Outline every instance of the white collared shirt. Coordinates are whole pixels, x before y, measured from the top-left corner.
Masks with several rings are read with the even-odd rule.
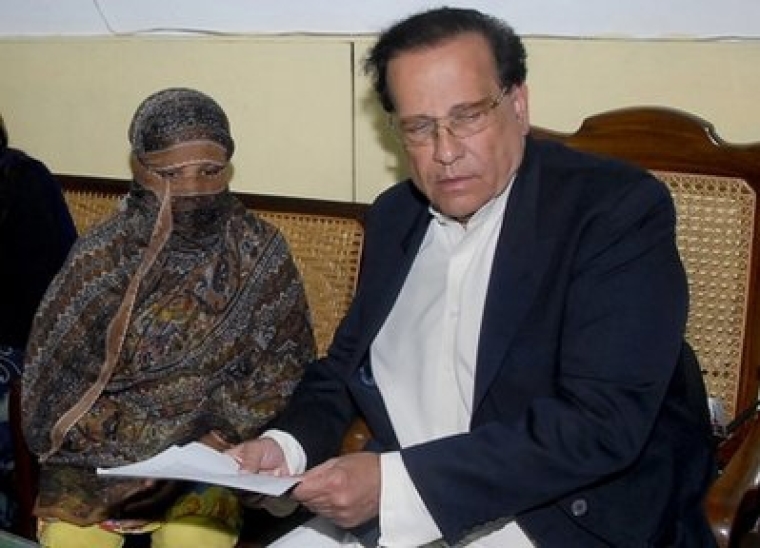
[[[400,444],[405,447],[468,431],[471,416],[478,342],[491,268],[511,185],[507,190],[482,207],[465,225],[436,212],[395,305],[371,347],[372,370]],[[385,547],[421,546],[440,537],[441,533],[426,508],[404,466],[399,453],[386,453],[381,456],[381,545]],[[467,545],[475,547],[533,546],[513,520]]]

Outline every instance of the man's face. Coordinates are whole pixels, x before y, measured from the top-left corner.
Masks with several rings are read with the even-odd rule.
[[[508,90],[497,106],[490,108],[501,92],[495,62],[485,39],[478,34],[468,33],[433,47],[406,52],[391,60],[387,72],[389,89],[396,108],[395,123],[404,131],[414,131],[434,118],[440,119],[429,139],[421,144],[405,143],[412,179],[436,209],[445,215],[465,221],[486,203],[505,189],[518,168],[523,156],[525,137],[529,129],[526,86],[517,86]],[[462,134],[469,133],[467,119],[473,112],[482,118],[475,125],[477,133],[458,138],[446,126],[453,122],[466,130],[460,132],[455,126],[452,131]]]

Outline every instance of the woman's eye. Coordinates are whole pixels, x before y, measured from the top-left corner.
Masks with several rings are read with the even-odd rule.
[[[220,175],[224,168],[220,166],[214,166],[212,167],[205,168],[201,171],[201,175],[205,177],[216,177]]]
[[[179,171],[175,170],[159,170],[161,171],[157,171],[157,173],[161,178],[166,179],[176,179],[180,175]]]

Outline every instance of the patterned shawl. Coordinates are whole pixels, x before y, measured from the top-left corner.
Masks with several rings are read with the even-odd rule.
[[[116,515],[123,500],[142,488],[142,482],[98,478],[94,468],[125,464],[155,455],[169,446],[195,440],[213,430],[232,443],[254,436],[284,405],[302,374],[303,365],[314,358],[314,343],[304,289],[284,238],[275,228],[251,214],[228,190],[205,196],[175,196],[160,202],[153,191],[134,183],[119,212],[76,242],[64,267],[52,283],[38,311],[28,348],[23,383],[24,429],[30,448],[42,458],[37,515],[62,518],[74,523],[91,524]],[[165,208],[169,210],[170,228],[158,248],[152,245]],[[151,261],[145,261],[152,249],[157,250]],[[120,350],[109,357],[108,347]]]

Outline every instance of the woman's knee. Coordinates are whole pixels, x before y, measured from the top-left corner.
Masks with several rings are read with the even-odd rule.
[[[186,516],[165,522],[161,527],[152,533],[152,548],[182,548],[190,546],[202,546],[206,548],[232,548],[237,544],[238,532],[225,527],[220,521],[208,517],[198,516]]]
[[[125,539],[120,534],[108,531],[96,525],[83,527],[61,521],[41,523],[38,533],[40,545],[45,548],[122,548]]]

